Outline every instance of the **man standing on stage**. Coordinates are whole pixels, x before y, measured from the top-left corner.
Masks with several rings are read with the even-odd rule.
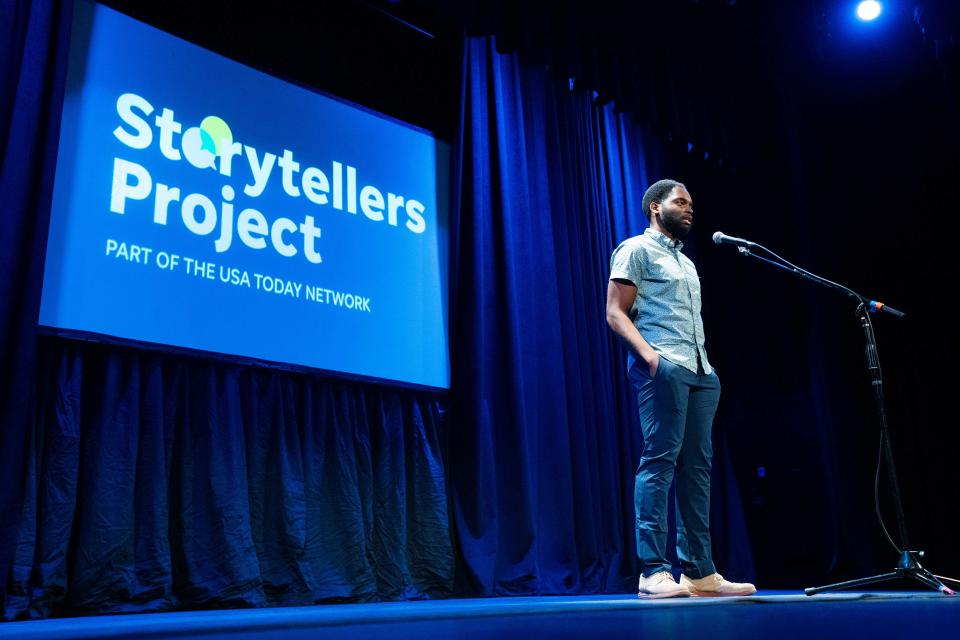
[[[637,393],[644,444],[635,482],[636,539],[642,574],[639,580],[639,597],[718,596],[748,595],[757,591],[752,584],[728,582],[716,572],[712,558],[709,522],[712,451],[711,430],[720,395],[720,383],[707,358],[701,314],[701,290],[694,262],[681,253],[681,238],[691,231],[693,216],[692,198],[684,185],[672,180],[660,180],[648,188],[641,203],[650,223],[643,234],[623,241],[612,254],[606,307],[607,323],[628,345],[628,376]],[[682,571],[680,582],[675,581],[666,557],[668,493],[676,476],[677,549]]]

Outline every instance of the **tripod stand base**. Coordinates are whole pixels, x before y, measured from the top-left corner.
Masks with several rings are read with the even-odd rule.
[[[818,587],[806,588],[804,591],[806,595],[810,596],[820,593],[841,590],[903,578],[910,578],[946,595],[955,595],[955,591],[946,586],[939,578],[921,566],[917,559],[922,556],[922,552],[912,551],[903,551],[901,555],[900,563],[894,571],[883,574],[836,583]],[[951,582],[959,582],[949,578],[943,578]]]

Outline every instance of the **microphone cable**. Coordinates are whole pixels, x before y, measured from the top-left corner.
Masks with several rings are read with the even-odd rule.
[[[872,320],[864,298],[852,290],[844,286],[812,273],[792,263],[760,243],[754,243],[756,247],[761,249],[798,272],[803,273],[817,280],[824,282],[837,289],[845,292],[859,301],[858,315],[862,307],[868,328],[870,344],[875,345],[876,341]],[[880,479],[884,448],[886,441],[884,429],[881,427],[877,463],[874,481],[874,503],[876,516],[883,534],[889,544],[895,549],[898,554],[902,554],[902,550],[894,541],[884,521],[880,503]],[[875,354],[878,379],[881,391],[883,388],[883,376],[878,355]]]
[[[895,543],[885,524],[882,513],[880,502],[880,480],[884,448],[886,443],[885,430],[881,427],[880,434],[880,439],[874,483],[874,499],[876,515],[882,531],[888,543],[895,549],[898,554],[902,554],[903,550]],[[871,316],[869,312],[862,302],[861,304],[869,331],[871,344],[876,344],[876,340]],[[878,355],[875,354],[876,359],[876,363],[881,392],[883,389],[883,375]]]

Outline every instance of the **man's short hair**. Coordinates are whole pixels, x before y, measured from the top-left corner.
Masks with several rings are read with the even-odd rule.
[[[651,185],[646,191],[642,200],[642,208],[648,220],[652,219],[651,204],[654,202],[660,203],[669,196],[672,190],[676,187],[687,188],[681,183],[671,179],[662,179]]]

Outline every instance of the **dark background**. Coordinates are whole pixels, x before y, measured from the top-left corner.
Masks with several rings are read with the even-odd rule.
[[[953,529],[955,457],[960,449],[953,385],[960,349],[951,305],[957,271],[953,246],[958,230],[958,143],[954,9],[946,2],[888,2],[879,23],[864,26],[851,19],[855,2],[679,2],[668,8],[648,3],[480,3],[455,6],[425,0],[254,5],[221,1],[144,3],[110,0],[106,4],[172,33],[270,73],[352,100],[455,140],[459,123],[462,39],[465,33],[496,35],[499,49],[518,52],[527,65],[547,65],[558,82],[573,77],[600,102],[612,101],[665,141],[673,177],[688,184],[698,215],[689,248],[703,278],[704,312],[710,355],[723,380],[724,397],[717,423],[728,439],[745,512],[759,586],[768,588],[807,585],[890,570],[897,559],[880,534],[872,502],[879,433],[863,361],[862,337],[849,300],[709,242],[715,230],[761,242],[808,269],[907,312],[906,320],[875,317],[894,447],[913,548],[926,549],[930,568],[948,575],[960,575],[960,558]],[[889,500],[883,499],[888,527],[895,529]]]

